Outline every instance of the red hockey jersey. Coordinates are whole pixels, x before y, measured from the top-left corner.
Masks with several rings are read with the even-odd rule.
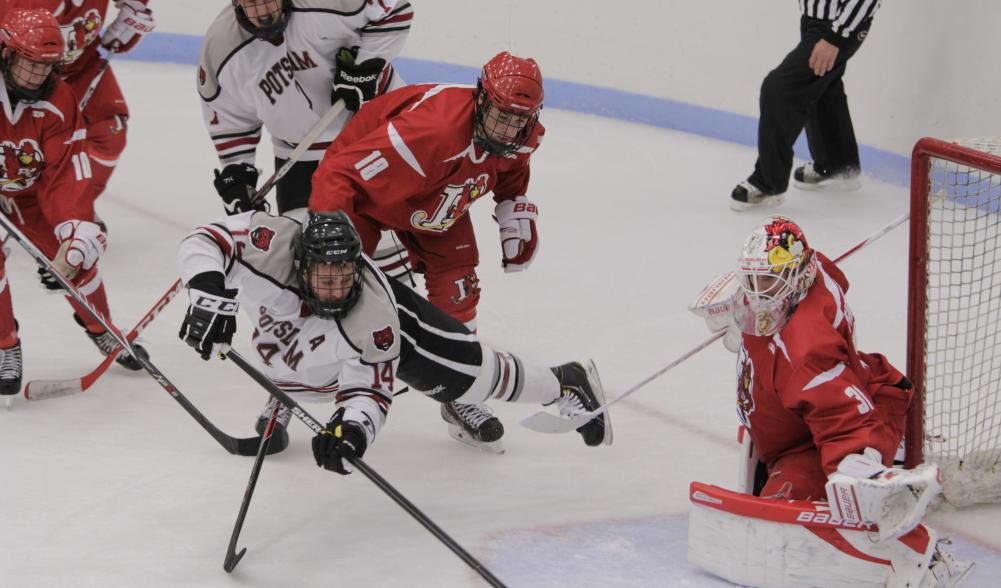
[[[310,208],[314,210],[342,210],[374,219],[385,227],[411,232],[442,233],[463,216],[474,201],[491,192],[497,202],[525,194],[529,183],[531,155],[540,143],[544,130],[541,123],[537,124],[526,145],[507,158],[489,155],[473,143],[475,87],[468,86],[421,84],[394,90],[366,104],[330,146],[314,175]]]
[[[81,115],[77,107],[77,99],[65,82],[59,80],[48,99],[30,103],[19,102],[12,105],[6,91],[0,91],[0,106],[3,112],[0,116],[0,193],[3,212],[23,226],[25,220],[19,216],[19,208],[37,206],[28,199],[36,200],[45,218],[53,227],[63,221],[72,219],[93,221],[93,202],[86,190],[91,173],[90,163],[84,150],[85,132]],[[5,83],[0,74],[0,88]]]
[[[738,358],[738,414],[750,433],[761,460],[769,466],[779,456],[814,446],[818,447],[824,472],[831,474],[844,456],[871,447],[878,449],[886,461],[892,459],[900,438],[898,431],[911,393],[892,386],[904,378],[882,355],[862,353],[855,348],[854,318],[845,300],[848,281],[836,265],[818,252],[816,280],[783,329],[772,337],[757,337],[744,334]]]

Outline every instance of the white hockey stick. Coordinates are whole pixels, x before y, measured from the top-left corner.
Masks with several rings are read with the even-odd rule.
[[[553,434],[570,432],[582,426],[599,414],[607,411],[609,407],[637,391],[649,383],[721,338],[726,334],[726,329],[714,334],[694,348],[634,386],[616,398],[594,410],[569,419],[558,416],[542,410],[520,421],[521,425],[536,432]],[[849,249],[834,260],[835,263],[839,262],[880,238],[909,219],[911,214],[906,213],[892,221],[859,243]]]
[[[94,78],[92,79],[79,103],[79,110],[82,112],[89,102],[106,71],[110,65],[110,61],[119,50],[119,46],[116,42],[108,51],[104,62],[99,68]]]

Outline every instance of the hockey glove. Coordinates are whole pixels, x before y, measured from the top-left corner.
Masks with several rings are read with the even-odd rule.
[[[236,327],[236,315],[239,305],[236,299],[237,290],[225,288],[224,278],[220,272],[205,272],[197,275],[188,282],[190,303],[179,332],[179,337],[198,352],[203,360],[207,360],[215,353],[224,354],[229,350]]]
[[[341,99],[349,111],[356,112],[366,102],[381,94],[386,90],[393,75],[392,65],[380,58],[372,58],[356,63],[353,54],[348,48],[342,48],[337,54],[332,95],[332,104]]]
[[[57,241],[61,244],[52,262],[53,267],[68,280],[73,280],[81,270],[90,270],[107,248],[107,239],[106,235],[97,224],[87,221],[69,220],[61,223],[55,227],[54,231]],[[42,283],[49,289],[59,289],[60,287],[53,277],[46,270],[38,272],[42,275]]]
[[[832,514],[848,523],[878,525],[878,541],[885,541],[906,535],[920,523],[932,499],[941,492],[938,465],[924,464],[910,470],[882,466],[880,452],[867,447],[862,454],[850,454],[839,463],[837,471],[830,475],[825,487]]]
[[[109,50],[113,45],[118,45],[117,52],[125,52],[131,50],[139,41],[143,35],[154,30],[155,26],[155,21],[152,10],[143,3],[137,0],[116,0],[118,11],[116,18],[107,28],[101,38],[101,45]]]
[[[224,203],[224,207],[227,215],[234,215],[253,210],[267,211],[267,202],[263,199],[255,205],[252,203],[256,190],[259,172],[254,166],[244,163],[227,165],[221,170],[214,170],[215,177],[214,186]]]
[[[501,244],[502,248],[502,264],[505,272],[516,272],[526,269],[533,260],[538,248],[538,234],[536,228],[536,222],[538,215],[538,207],[524,196],[518,196],[512,200],[506,200],[496,204],[494,217],[499,226]]]
[[[351,473],[353,469],[350,463],[350,459],[363,457],[367,446],[367,438],[365,429],[361,424],[351,420],[344,420],[345,408],[341,407],[333,415],[324,432],[315,436],[312,441],[312,449],[317,466],[344,475]]]

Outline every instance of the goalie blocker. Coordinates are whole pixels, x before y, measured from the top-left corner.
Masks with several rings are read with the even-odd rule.
[[[694,481],[690,487],[691,512],[689,521],[688,558],[690,562],[717,576],[739,585],[777,587],[810,586],[840,587],[941,588],[957,586],[973,565],[958,562],[939,550],[937,532],[921,524],[903,536],[886,541],[876,541],[877,526],[871,523],[846,521],[837,517],[826,502],[759,498]]]

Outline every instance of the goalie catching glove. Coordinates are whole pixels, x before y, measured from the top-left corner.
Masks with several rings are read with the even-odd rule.
[[[353,469],[350,463],[351,459],[363,457],[368,445],[368,440],[365,428],[362,424],[350,419],[345,418],[346,407],[340,407],[333,415],[324,432],[316,435],[312,441],[312,449],[317,466],[344,475],[351,473]]]
[[[536,227],[536,221],[538,217],[538,207],[524,196],[518,196],[511,200],[505,200],[496,204],[494,217],[499,226],[501,244],[503,257],[502,264],[505,272],[516,272],[526,269],[534,259],[538,246],[538,235]]]
[[[703,288],[696,300],[689,306],[689,310],[694,314],[704,319],[709,330],[714,334],[726,329],[726,334],[723,340],[725,347],[730,351],[736,353],[741,345],[741,331],[735,320],[733,310],[733,299],[740,291],[735,272],[731,271],[718,276]]]
[[[214,354],[225,354],[230,348],[236,328],[236,314],[240,304],[236,301],[237,290],[226,289],[223,274],[216,272],[204,272],[193,277],[188,283],[190,303],[179,332],[179,337],[198,352],[203,360],[207,360]]]
[[[938,466],[931,464],[923,464],[911,470],[884,467],[879,451],[867,447],[862,454],[850,454],[839,463],[837,471],[830,475],[825,487],[833,515],[849,523],[868,523],[878,525],[878,541],[885,541],[906,535],[920,523],[932,499],[941,492]]]

